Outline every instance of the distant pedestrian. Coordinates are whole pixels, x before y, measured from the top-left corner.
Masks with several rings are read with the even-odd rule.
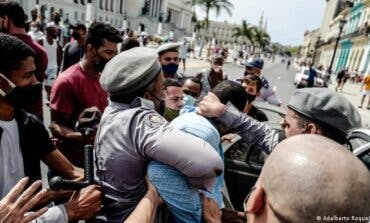
[[[367,106],[367,110],[368,108],[370,111],[370,74],[367,74],[362,83],[361,89],[362,91],[362,97],[360,106],[357,107],[362,108],[363,103],[367,95],[369,98]]]
[[[317,73],[315,69],[314,70],[313,65],[314,64],[310,63],[309,68],[309,72],[308,77],[306,81],[307,81],[307,87],[314,87],[315,79],[317,77]]]
[[[338,91],[338,89],[342,92],[343,87],[346,81],[349,77],[348,70],[349,69],[345,68],[341,70],[337,75],[337,85],[335,91]]]
[[[62,59],[62,49],[57,40],[56,39],[56,31],[55,27],[50,26],[46,28],[46,37],[44,41],[43,40],[43,45],[47,53],[48,57],[48,64],[46,72],[45,89],[47,93],[47,99],[49,102],[50,98],[51,88],[60,70],[60,67]]]
[[[289,61],[288,59],[287,66],[287,70],[289,70],[291,63],[290,59]]]
[[[53,15],[53,22],[48,23],[47,26],[54,26],[56,28],[57,32],[57,36],[59,43],[60,46],[64,46],[66,42],[66,31],[64,26],[60,24],[61,18],[61,16],[59,12],[54,12]]]
[[[80,23],[75,25],[73,29],[72,36],[75,41],[69,43],[65,45],[64,49],[63,62],[62,71],[64,71],[81,60],[83,58],[85,50],[84,49],[84,44],[86,36],[87,30],[85,25]]]
[[[40,41],[43,37],[44,39],[44,34],[40,29],[40,23],[36,22],[31,22],[30,25],[30,31],[27,33],[32,39],[33,40],[39,43],[42,41]]]
[[[188,49],[188,44],[186,39],[184,39],[182,43],[179,47],[179,62],[182,62],[183,64],[183,73],[185,73],[186,65],[186,61]]]

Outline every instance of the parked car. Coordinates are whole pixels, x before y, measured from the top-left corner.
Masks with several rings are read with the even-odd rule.
[[[309,73],[309,68],[307,67],[303,67],[300,72],[296,73],[294,83],[295,84],[297,88],[303,88],[307,86],[307,81]],[[315,77],[314,83],[314,87],[325,87],[327,86],[321,76],[323,76],[323,74],[321,71],[317,71],[317,77]]]
[[[241,211],[243,211],[243,203],[244,199],[256,182],[260,174],[266,158],[269,155],[254,145],[251,145],[238,135],[230,142],[227,141],[223,142],[225,165],[225,171],[224,178],[225,182],[223,190],[225,207]],[[352,151],[358,158],[362,160],[370,171],[370,130],[362,129],[354,130],[350,135],[349,140],[352,146]],[[266,122],[264,123],[273,129],[283,134],[283,130],[278,122],[274,120]],[[280,108],[276,108],[276,115],[281,116]],[[263,107],[259,106],[255,106],[264,111],[265,111]],[[273,109],[269,108],[269,112],[273,112]],[[270,115],[268,120],[272,120]]]

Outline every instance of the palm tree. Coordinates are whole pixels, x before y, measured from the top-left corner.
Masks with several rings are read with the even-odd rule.
[[[193,7],[198,6],[204,11],[206,15],[205,20],[204,31],[202,34],[201,44],[200,49],[199,56],[201,56],[204,45],[204,38],[209,26],[209,14],[211,10],[215,11],[217,16],[219,16],[222,10],[226,11],[231,17],[233,6],[233,4],[228,0],[188,0],[186,4],[191,4]]]
[[[254,38],[254,31],[253,27],[249,26],[249,25],[246,20],[243,20],[242,23],[241,27],[237,27],[233,29],[233,33],[232,36],[235,37],[241,37],[245,42],[249,41],[252,45],[253,44]]]
[[[254,30],[254,37],[253,35],[254,40],[253,42],[255,43],[254,48],[257,47],[261,52],[267,46],[270,44],[270,38],[269,34],[262,29],[255,27]]]

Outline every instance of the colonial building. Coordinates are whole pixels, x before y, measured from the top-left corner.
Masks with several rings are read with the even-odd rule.
[[[309,31],[305,31],[304,36],[303,44],[302,46],[301,53],[303,61],[308,62],[312,62],[313,58],[317,52],[317,42],[320,35],[320,29],[315,29],[317,30]]]
[[[233,24],[226,22],[228,21],[221,22],[213,21],[209,21],[209,27],[207,32],[205,36],[209,41],[213,39],[214,38],[221,43],[231,43],[235,42],[236,38],[232,36],[236,27],[240,27],[240,25]]]
[[[357,0],[351,1],[331,0],[327,0],[327,4],[322,25],[320,31],[321,40],[319,50],[321,51],[320,58],[317,64],[323,65],[324,67],[328,68],[332,60],[333,60],[332,72],[336,72],[345,67],[352,71],[356,70],[360,72],[367,73],[370,71],[370,20],[370,0]],[[339,36],[339,27],[342,20],[346,22],[342,30],[339,40],[334,60],[333,59],[335,44]]]
[[[159,34],[164,35],[168,35],[170,31],[174,32],[175,36],[180,37],[186,35],[190,35],[192,31],[191,19],[192,11],[190,4],[186,4],[187,0],[89,0],[27,0],[17,0],[23,7],[29,16],[31,10],[37,6],[40,10],[41,14],[45,15],[46,19],[50,20],[54,11],[58,11],[62,15],[64,24],[66,25],[80,22],[89,24],[93,20],[108,23],[117,28],[131,28],[139,33],[145,31],[150,35]],[[161,20],[163,22],[162,27],[159,31],[158,27]]]

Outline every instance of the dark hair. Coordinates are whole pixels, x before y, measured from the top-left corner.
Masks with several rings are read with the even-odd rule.
[[[347,143],[347,140],[346,135],[345,135],[338,130],[323,123],[322,124],[303,115],[295,111],[294,112],[295,116],[294,116],[297,120],[297,126],[301,129],[307,128],[308,124],[313,123],[320,131],[322,135],[335,141],[343,145]]]
[[[183,77],[185,78],[181,79],[181,85],[184,86],[184,85],[187,80],[191,80],[191,81],[200,85],[200,92],[202,89],[202,82],[199,80],[200,79],[194,76],[186,76],[188,77]]]
[[[77,23],[74,27],[76,30],[80,30],[87,31],[87,29],[85,25],[81,23]]]
[[[247,75],[243,78],[241,82],[243,83],[244,81],[248,80],[254,82],[255,82],[255,83],[257,87],[257,93],[260,92],[260,91],[262,87],[263,83],[260,77],[254,74],[249,74]]]
[[[16,2],[10,1],[7,1],[0,3],[0,16],[7,16],[12,22],[15,27],[20,28],[25,28],[26,24],[27,16],[24,11],[22,7]]]
[[[167,87],[182,87],[182,86],[178,80],[170,78],[166,78],[165,81],[164,86],[165,84],[165,89],[167,89]]]
[[[121,52],[131,49],[135,47],[139,47],[140,45],[140,44],[135,38],[131,37],[129,38],[128,38],[125,40],[124,41],[121,47]]]
[[[247,96],[245,91],[243,87],[238,83],[234,81],[228,80],[221,82],[214,87],[212,91],[220,100],[223,104],[228,104],[226,103],[231,102],[237,109],[241,111],[244,110],[247,100]]]
[[[122,42],[122,39],[118,31],[118,30],[107,24],[99,23],[96,23],[92,24],[87,33],[87,36],[85,42],[85,52],[87,49],[86,45],[90,44],[96,49],[100,48],[103,44],[104,40],[105,39],[111,42],[117,43]]]
[[[0,33],[0,72],[6,76],[8,78],[11,72],[19,67],[21,62],[25,60],[26,58],[31,57],[35,57],[35,53],[29,46],[19,39],[10,35],[6,34]]]

